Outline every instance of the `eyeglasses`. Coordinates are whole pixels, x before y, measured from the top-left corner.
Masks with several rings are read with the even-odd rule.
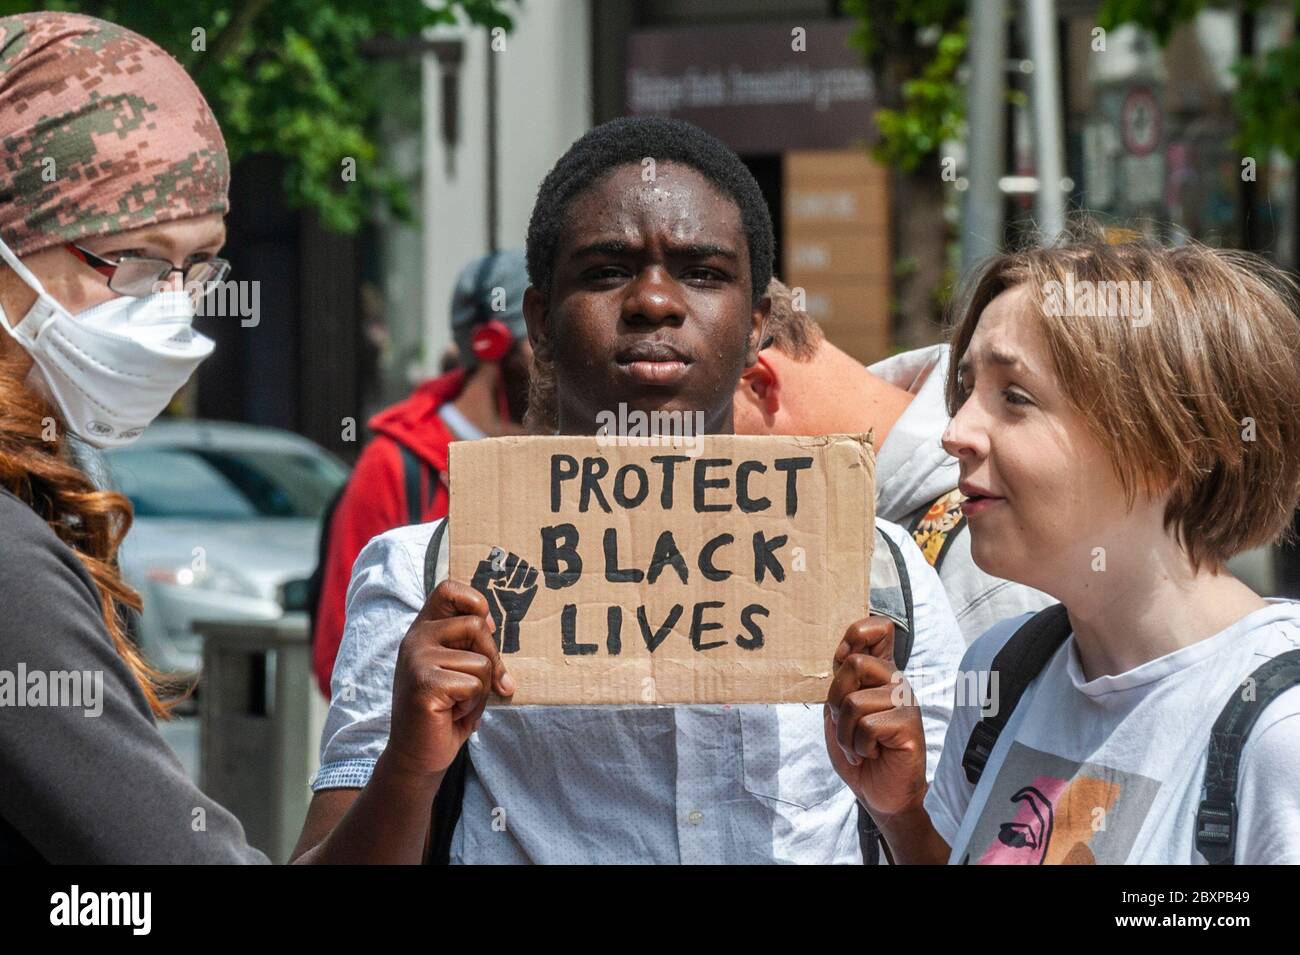
[[[152,294],[175,272],[182,272],[184,288],[196,299],[207,293],[210,284],[222,281],[230,272],[230,263],[223,259],[213,257],[194,262],[184,269],[177,268],[169,261],[159,258],[122,256],[113,262],[74,243],[68,243],[64,246],[70,253],[108,278],[108,287],[119,294],[140,297]]]

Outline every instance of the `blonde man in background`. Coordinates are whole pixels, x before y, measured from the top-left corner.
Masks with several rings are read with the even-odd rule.
[[[942,581],[967,645],[998,620],[1049,605],[1051,598],[1027,586],[988,575],[972,561],[970,537],[960,510],[962,496],[958,490],[958,462],[942,446],[941,439],[949,418],[943,397],[949,346],[937,345],[900,354],[866,367],[827,340],[816,322],[793,303],[791,290],[775,278],[767,289],[772,305],[767,328],[769,340],[755,364],[744,373],[735,396],[736,433],[805,435],[874,432],[876,447],[876,514],[909,530]]]

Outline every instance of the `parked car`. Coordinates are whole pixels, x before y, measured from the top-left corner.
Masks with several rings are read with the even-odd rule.
[[[322,514],[348,475],[340,460],[308,439],[280,429],[220,422],[163,420],[153,424],[134,445],[105,452],[109,481],[132,500],[136,517],[119,553],[124,577],[143,596],[144,610],[131,627],[147,659],[161,671],[192,677],[200,671],[202,654],[201,638],[191,627],[199,619],[275,619],[287,611],[305,609],[306,581],[314,569]]]

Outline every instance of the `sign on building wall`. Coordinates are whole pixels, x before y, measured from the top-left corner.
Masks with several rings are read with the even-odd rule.
[[[627,41],[627,114],[668,116],[687,120],[713,133],[741,154],[774,154],[787,150],[850,147],[874,135],[871,117],[876,105],[872,78],[858,53],[846,44],[853,25],[848,21],[814,21],[802,23],[636,30]]]

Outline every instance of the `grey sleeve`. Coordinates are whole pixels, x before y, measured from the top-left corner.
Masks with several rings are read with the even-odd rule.
[[[50,863],[267,863],[267,857],[247,844],[239,820],[205,796],[192,782],[159,733],[146,700],[128,667],[117,653],[101,619],[97,591],[77,557],[32,512],[12,499],[0,501],[0,611],[0,815]],[[35,692],[41,682],[47,687],[44,701]]]

